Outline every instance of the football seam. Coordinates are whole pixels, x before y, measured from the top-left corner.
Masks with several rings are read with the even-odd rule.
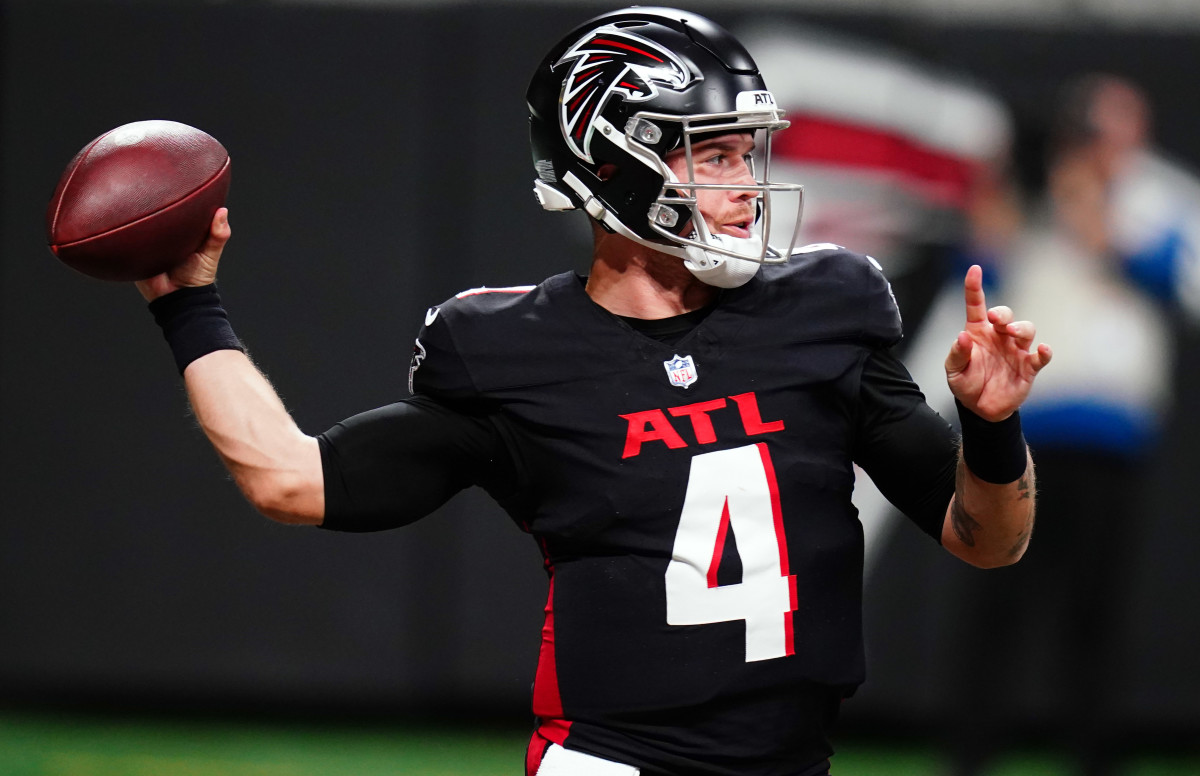
[[[230,166],[231,158],[227,156],[224,163],[219,170],[200,186],[166,206],[131,221],[113,227],[103,232],[69,242],[54,244],[59,248],[66,248],[83,244],[96,239],[133,226],[141,222],[159,215],[179,205],[188,199],[202,192],[211,186]]]
[[[94,149],[109,133],[96,137],[83,152],[79,156],[78,161],[71,170],[66,182],[63,186],[55,206],[54,215],[49,229],[51,236],[55,233],[63,202],[74,178],[90,154]]]

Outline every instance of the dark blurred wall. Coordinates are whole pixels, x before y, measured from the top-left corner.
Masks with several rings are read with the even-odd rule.
[[[162,117],[198,126],[222,140],[233,157],[232,238],[220,280],[233,323],[306,431],[319,432],[343,417],[402,397],[412,338],[425,308],[468,286],[531,283],[560,270],[586,268],[589,238],[582,216],[545,215],[533,201],[523,99],[527,79],[544,48],[594,8],[552,6],[382,10],[253,5],[10,2],[1,7],[3,210],[0,214],[0,473],[0,702],[59,700],[280,705],[409,710],[437,706],[523,712],[533,671],[546,586],[536,546],[479,492],[467,493],[416,527],[382,534],[345,535],[279,526],[258,517],[242,500],[192,421],[165,345],[134,288],[93,282],[59,265],[44,247],[43,210],[65,162],[92,137],[128,121]],[[1137,590],[1125,621],[1127,676],[1114,677],[1133,724],[1195,730],[1200,720],[1200,676],[1189,668],[1200,633],[1200,524],[1192,482],[1197,411],[1185,402],[1151,494],[1140,546],[1129,549]],[[886,40],[987,81],[1032,125],[1055,79],[1081,68],[1119,68],[1150,86],[1166,147],[1197,162],[1200,109],[1180,71],[1194,53],[1198,36],[922,27],[846,16],[809,19]],[[944,591],[959,569],[913,530],[891,546],[868,591],[870,681],[848,708],[849,720],[921,722],[940,711],[939,650],[952,648],[954,628],[944,615]],[[1200,389],[1192,340],[1181,380],[1185,399]],[[1036,632],[1031,630],[1030,705],[1038,706]]]
[[[10,3],[5,41],[2,386],[4,498],[0,537],[0,691],[10,695],[164,696],[414,704],[478,701],[524,705],[535,657],[546,584],[535,544],[474,493],[412,530],[363,537],[288,528],[265,521],[244,504],[188,415],[180,381],[135,289],[80,277],[56,262],[43,245],[43,211],[59,173],[78,148],[111,127],[142,118],[169,118],[205,129],[231,149],[234,180],[229,202],[235,235],[222,266],[221,283],[237,329],[307,431],[318,432],[348,415],[403,397],[412,342],[424,310],[465,287],[533,282],[562,269],[586,266],[586,228],[579,219],[545,216],[533,202],[522,93],[546,34],[509,14],[399,13],[219,6]],[[564,12],[555,27],[575,21]]]

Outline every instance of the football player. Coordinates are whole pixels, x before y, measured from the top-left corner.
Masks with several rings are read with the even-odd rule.
[[[174,353],[197,418],[251,504],[273,519],[343,531],[382,531],[420,519],[466,486],[483,486],[543,551],[550,595],[533,693],[536,727],[527,753],[527,774],[810,776],[829,772],[829,730],[843,698],[864,680],[861,614],[863,538],[851,499],[856,463],[921,530],[969,563],[991,568],[1020,558],[1034,521],[1034,478],[1017,411],[1051,352],[1007,307],[987,309],[977,267],[965,276],[965,328],[950,345],[945,371],[962,419],[962,439],[930,407],[890,349],[900,338],[902,321],[877,262],[829,243],[793,249],[800,187],[770,180],[770,143],[787,124],[747,51],[727,32],[703,17],[667,8],[634,8],[601,15],[570,32],[540,63],[527,90],[537,199],[549,211],[584,210],[594,223],[595,251],[588,275],[566,272],[534,286],[471,289],[427,311],[410,367],[411,398],[348,419],[316,437],[302,432],[239,345],[213,286],[218,260],[230,233],[225,209],[217,212],[207,244],[183,267],[139,284]]]

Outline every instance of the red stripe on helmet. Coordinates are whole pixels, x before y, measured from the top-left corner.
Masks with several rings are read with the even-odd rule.
[[[571,112],[575,111],[579,103],[581,102],[593,93],[596,87],[594,86],[585,92],[579,95],[568,107]]]
[[[644,50],[631,45],[608,39],[600,39],[598,38],[593,41],[594,44],[605,44],[635,52],[641,54],[659,62],[664,62],[664,60]]]
[[[581,138],[588,125],[588,121],[594,105],[589,105],[584,115],[577,125],[574,135],[577,140]]]

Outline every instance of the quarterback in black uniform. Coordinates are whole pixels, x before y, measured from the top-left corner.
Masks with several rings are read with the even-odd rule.
[[[965,329],[951,345],[945,370],[960,405],[962,440],[928,405],[890,349],[901,337],[901,316],[876,262],[831,244],[793,248],[800,187],[769,181],[770,135],[788,126],[748,54],[729,34],[701,16],[665,8],[631,8],[596,17],[570,33],[544,58],[528,89],[537,199],[548,210],[583,209],[593,221],[595,248],[590,272],[556,275],[536,286],[471,289],[429,310],[415,343],[409,399],[350,418],[316,437],[301,433],[233,336],[212,284],[229,231],[225,210],[217,213],[208,243],[183,268],[139,284],[173,348],[198,419],[249,500],[272,519],[348,531],[383,530],[417,520],[466,486],[483,486],[541,548],[551,583],[532,703],[537,725],[527,756],[527,774],[812,776],[829,772],[828,730],[842,698],[864,680],[861,620],[863,537],[851,500],[856,464],[924,531],[962,559],[982,567],[1012,563],[1023,553],[1033,527],[1033,473],[1016,412],[1051,351],[1033,345],[1034,328],[1004,308],[986,309],[978,267],[965,277]],[[795,212],[779,212],[787,197],[796,197]]]

